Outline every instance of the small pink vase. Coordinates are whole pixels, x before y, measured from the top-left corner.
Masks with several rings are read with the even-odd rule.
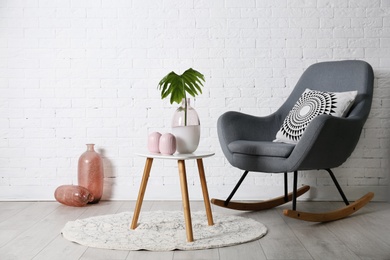
[[[159,142],[161,137],[161,133],[157,132],[152,132],[154,133],[149,134],[148,139],[148,150],[153,153],[160,153],[159,146]]]
[[[103,182],[104,176],[103,161],[99,154],[94,150],[94,144],[87,144],[87,151],[82,154],[79,159],[78,164],[78,184],[83,187],[90,191],[94,198],[95,199],[89,203],[95,203],[99,202],[102,196],[103,192]]]
[[[162,135],[160,139],[159,146],[160,152],[165,155],[172,155],[176,150],[176,139],[174,135],[170,133],[166,133]]]
[[[92,202],[94,199],[93,195],[85,188],[80,186],[74,185],[63,185],[58,187],[55,191],[54,195],[56,200],[61,203],[68,206],[80,207],[85,206],[88,202]]]

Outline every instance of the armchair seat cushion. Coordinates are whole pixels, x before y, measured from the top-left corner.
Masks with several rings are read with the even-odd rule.
[[[294,144],[276,142],[268,141],[255,141],[241,140],[237,140],[228,144],[229,150],[233,153],[237,153],[256,156],[279,157],[288,158],[295,146]]]

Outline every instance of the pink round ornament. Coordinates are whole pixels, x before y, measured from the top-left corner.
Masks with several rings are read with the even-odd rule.
[[[170,133],[166,133],[162,135],[160,139],[159,146],[160,152],[165,155],[171,155],[175,153],[176,149],[176,139],[174,135]]]
[[[161,137],[161,133],[157,132],[152,132],[154,133],[149,134],[148,139],[148,150],[153,153],[160,153],[159,146],[160,139]]]

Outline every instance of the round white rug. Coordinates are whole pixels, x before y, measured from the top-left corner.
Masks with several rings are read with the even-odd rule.
[[[194,242],[186,242],[186,233],[183,212],[179,211],[156,211],[154,212],[141,212],[138,223],[138,227],[134,231],[129,228],[133,214],[132,212],[125,212],[117,214],[99,216],[68,222],[62,230],[63,237],[69,240],[85,246],[108,249],[127,250],[147,250],[154,251],[187,250],[195,250],[230,246],[259,239],[267,233],[267,229],[263,224],[251,219],[235,216],[212,213],[215,223],[213,226],[208,226],[206,212],[192,212],[191,216],[193,228]]]

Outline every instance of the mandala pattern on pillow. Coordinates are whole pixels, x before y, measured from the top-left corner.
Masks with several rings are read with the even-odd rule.
[[[316,117],[323,114],[341,117],[346,114],[353,103],[358,91],[344,92],[326,92],[306,89],[296,103],[285,119],[281,127],[276,136],[276,141],[296,144],[299,141],[310,122]]]

